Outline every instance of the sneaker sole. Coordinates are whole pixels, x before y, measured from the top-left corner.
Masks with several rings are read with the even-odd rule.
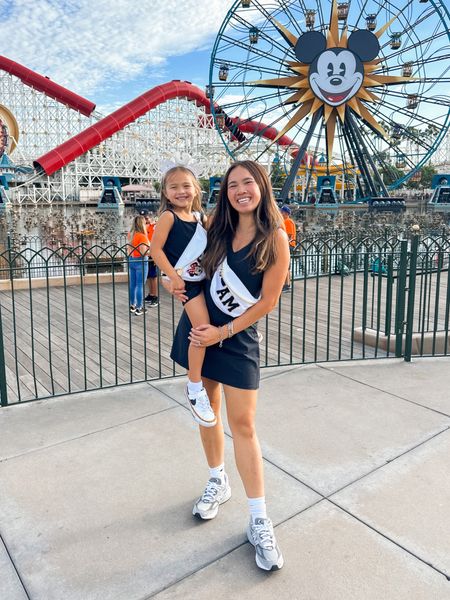
[[[210,422],[202,420],[197,414],[194,409],[190,401],[186,390],[185,389],[185,394],[188,405],[194,420],[198,424],[207,428],[214,427],[217,423],[217,417],[214,421]]]
[[[204,517],[198,510],[197,511],[195,505],[192,512],[193,516],[194,516],[202,520],[211,520],[215,518],[217,516],[219,507],[221,505],[228,501],[231,497],[231,488],[228,488],[227,492],[225,496],[219,503],[215,512],[213,513],[207,513]]]
[[[277,564],[273,564],[272,566],[268,566],[268,563],[264,564],[262,563],[258,554],[256,554],[255,557],[256,563],[259,568],[266,571],[274,571],[279,570],[283,567],[284,563],[283,556],[281,556]],[[247,537],[252,546],[255,547],[251,534],[249,529],[247,529]]]

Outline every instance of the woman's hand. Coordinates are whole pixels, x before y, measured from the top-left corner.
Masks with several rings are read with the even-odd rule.
[[[184,292],[185,292],[184,285],[182,290],[174,290],[170,280],[162,276],[161,281],[161,282],[164,288],[178,300],[182,302],[187,302],[188,298]]]
[[[202,347],[206,347],[218,344],[221,338],[221,333],[220,328],[210,324],[204,324],[192,329],[189,335],[189,339],[191,343],[195,346]]]

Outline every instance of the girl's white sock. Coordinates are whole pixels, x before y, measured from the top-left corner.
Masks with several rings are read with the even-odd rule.
[[[187,383],[188,391],[189,393],[193,394],[201,391],[203,387],[203,384],[201,380],[198,382],[191,382],[188,378],[188,385]]]

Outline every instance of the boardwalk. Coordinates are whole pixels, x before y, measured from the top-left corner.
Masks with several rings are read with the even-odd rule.
[[[34,398],[181,374],[182,370],[169,359],[170,347],[181,308],[163,291],[160,306],[149,310],[145,317],[136,317],[128,313],[128,293],[126,283],[23,290],[14,292],[14,304],[10,292],[0,292],[9,402],[25,401]],[[352,272],[347,278],[335,275],[295,281],[292,294],[283,294],[278,307],[258,325],[261,333],[261,365],[269,365],[366,358],[386,356],[385,351],[355,342],[353,338],[353,330],[364,325],[384,332],[386,312],[386,279]],[[419,285],[416,297],[417,318],[433,323],[434,297],[436,286],[435,280],[422,291]],[[443,272],[440,278],[437,327],[442,329],[446,306],[447,273]],[[396,305],[394,292],[392,305]]]

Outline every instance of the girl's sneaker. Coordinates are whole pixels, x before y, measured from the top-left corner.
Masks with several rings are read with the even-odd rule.
[[[218,512],[219,506],[231,498],[231,490],[228,479],[228,477],[225,472],[223,475],[223,479],[215,478],[216,477],[210,478],[202,495],[195,503],[192,511],[193,515],[205,520],[209,520],[215,518]]]
[[[148,312],[148,310],[144,308],[136,308],[135,311],[135,315],[138,316],[143,315],[143,314]]]
[[[130,305],[130,311],[131,313],[135,313],[136,311],[136,307],[134,305]]]
[[[186,395],[191,412],[194,419],[197,423],[205,427],[212,427],[216,425],[217,419],[211,407],[209,399],[206,390],[203,388],[198,392],[191,394],[186,386]]]
[[[284,563],[283,557],[276,540],[271,520],[267,518],[257,518],[253,521],[251,517],[247,532],[247,537],[251,544],[255,547],[256,555],[255,557],[258,567],[264,570],[271,571],[281,569]]]

